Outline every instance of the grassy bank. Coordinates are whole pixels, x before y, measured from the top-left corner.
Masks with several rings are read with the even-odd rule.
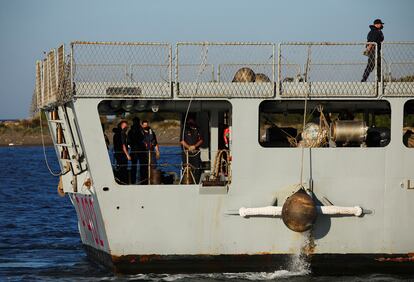
[[[30,146],[28,145],[41,145],[42,143],[40,121],[39,117],[29,119],[25,119],[13,121],[6,121],[0,122],[0,146],[8,146],[9,144]],[[53,144],[52,143],[46,121],[42,123],[43,129],[43,135],[45,144],[49,145]]]
[[[6,121],[0,122],[0,146],[9,146],[9,144],[24,146],[34,146],[42,144],[42,139],[41,132],[43,131],[43,137],[46,145],[53,145],[47,123],[44,118],[42,123],[42,131],[40,126],[40,119],[37,117],[32,119],[27,119],[12,121]],[[160,121],[156,121],[152,122],[151,126],[156,133],[158,141],[160,145],[178,145],[180,133],[180,126],[178,121],[174,120],[164,120]],[[116,126],[116,122],[105,122],[105,132],[112,144],[112,136],[113,134],[112,129]]]

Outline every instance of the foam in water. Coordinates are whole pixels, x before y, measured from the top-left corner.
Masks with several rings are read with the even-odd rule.
[[[236,280],[247,280],[252,281],[263,280],[261,281],[270,280],[274,280],[307,275],[311,273],[309,264],[305,257],[313,247],[313,241],[310,232],[299,233],[296,241],[295,239],[292,243],[297,251],[296,254],[291,255],[290,261],[288,269],[271,272],[255,272],[233,273],[194,274],[180,274],[170,275],[166,274],[156,275],[152,274],[144,275],[135,275],[130,279],[137,280],[164,281],[195,280],[225,280],[229,279]]]
[[[313,249],[314,245],[312,235],[310,231],[306,232],[298,233],[296,238],[292,242],[292,249],[297,251],[295,254],[291,255],[289,264],[287,269],[278,270],[273,272],[255,272],[233,273],[194,274],[177,274],[173,275],[163,274],[157,275],[153,274],[143,275],[145,274],[135,275],[129,278],[134,280],[165,281],[194,280],[227,280],[227,279],[256,281],[257,280],[272,280],[307,275],[311,273],[310,269],[310,265],[306,259],[306,255]]]

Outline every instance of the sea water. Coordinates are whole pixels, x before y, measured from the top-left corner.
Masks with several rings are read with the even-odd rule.
[[[281,280],[286,281],[414,281],[414,277],[404,277],[375,274],[360,276],[343,276],[339,277],[313,276],[300,254],[292,256],[291,266],[287,269],[269,272],[229,273],[203,274],[160,274],[116,275],[101,268],[88,260],[82,247],[78,232],[76,214],[67,197],[62,198],[58,196],[57,191],[58,178],[51,175],[46,167],[42,147],[0,147],[0,281],[111,281],[115,280],[128,281],[134,280],[153,281],[275,281]],[[46,147],[46,155],[52,169],[57,173],[58,169],[54,147]],[[162,146],[161,151],[167,152],[172,149]],[[173,163],[178,160],[174,158]]]

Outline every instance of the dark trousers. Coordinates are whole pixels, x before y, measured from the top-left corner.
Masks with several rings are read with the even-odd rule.
[[[120,184],[128,184],[128,160],[124,153],[118,153],[120,154],[115,154],[116,164],[116,176],[119,181]]]
[[[201,158],[199,150],[196,154],[190,152],[188,153],[189,155],[188,162],[190,165],[192,173],[194,177],[196,183],[199,183],[202,171],[202,163]],[[187,161],[185,152],[183,152],[182,157],[183,164],[185,165]]]
[[[142,163],[138,160],[140,160],[139,155],[139,153],[131,153],[131,184],[136,184],[137,180],[137,174],[138,166]],[[140,170],[140,174],[141,176],[141,172]],[[139,161],[139,165],[138,163]]]
[[[376,59],[375,52],[371,52],[368,57],[368,62],[363,75],[361,82],[366,82],[370,74],[374,69],[375,67],[375,63]],[[381,61],[380,56],[378,53],[377,68],[377,81],[380,81],[381,79]]]

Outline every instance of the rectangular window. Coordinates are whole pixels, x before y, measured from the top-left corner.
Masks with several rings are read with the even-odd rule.
[[[98,106],[102,127],[116,182],[121,185],[174,184],[200,184],[206,186],[225,186],[229,181],[231,139],[230,135],[231,121],[231,104],[226,101],[190,101],[132,100],[104,100]]]
[[[405,103],[404,107],[403,136],[403,142],[406,147],[410,148],[414,148],[414,100],[410,100]]]
[[[304,108],[305,104],[304,100],[291,100],[287,101],[263,101],[259,107],[259,143],[264,147],[378,147],[384,147],[389,144],[390,140],[391,113],[390,104],[386,101],[372,101],[360,100],[356,101],[342,100],[328,100],[308,101],[307,104],[306,116],[304,118]],[[303,125],[305,118],[305,127]]]

